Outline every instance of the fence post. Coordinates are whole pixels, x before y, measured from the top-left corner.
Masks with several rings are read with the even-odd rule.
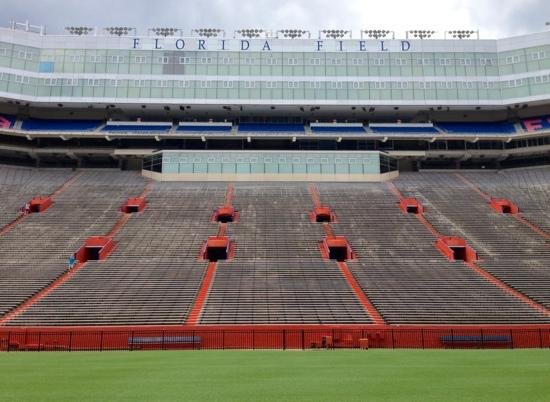
[[[286,331],[284,328],[282,332],[283,338],[283,350],[286,350]]]
[[[195,343],[196,345],[195,338],[196,340],[195,336],[195,332],[193,329],[192,334],[192,340],[193,350],[195,350]]]
[[[481,327],[480,331],[481,337],[481,348],[483,349],[485,348],[484,339],[483,329]]]
[[[130,351],[133,351],[134,339],[134,331],[131,331],[131,338],[130,347]]]
[[[454,331],[455,330],[451,329],[451,339],[452,349],[455,349],[454,335]]]
[[[163,330],[162,333],[162,350],[165,350],[165,330]]]
[[[542,328],[539,328],[539,344],[541,349],[543,348],[542,335]]]
[[[222,330],[222,350],[225,350],[225,330]]]
[[[514,330],[510,329],[510,345],[511,349],[514,349],[513,331]]]
[[[72,331],[70,331],[69,334],[69,352],[73,351],[72,350]]]
[[[252,333],[252,347],[254,351],[255,349],[255,331],[253,328]]]
[[[422,347],[422,349],[425,349],[424,333],[424,328],[422,328],[421,331]]]
[[[392,341],[392,349],[395,349],[395,341],[394,334],[394,330],[392,327],[391,331]]]
[[[301,332],[301,340],[302,350],[305,350],[305,342],[304,329],[302,329]]]
[[[101,331],[100,334],[100,350],[102,353],[103,349],[103,343],[104,331]]]
[[[12,332],[8,331],[7,342],[6,348],[7,347],[6,351],[9,352],[10,350],[10,341],[11,333]]]

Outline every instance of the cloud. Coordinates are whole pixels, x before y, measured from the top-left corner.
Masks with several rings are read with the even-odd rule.
[[[394,30],[401,37],[406,29],[428,28],[440,31],[459,28],[479,28],[483,37],[502,37],[543,30],[547,0],[347,0],[343,1],[325,0],[157,0],[100,0],[86,1],[64,0],[3,0],[3,17],[20,21],[29,20],[35,24],[47,25],[49,33],[60,33],[66,25],[85,25],[103,27],[113,25],[128,25],[138,27],[142,33],[148,28],[156,26],[171,26],[184,28],[186,32],[198,27],[217,27],[226,29],[230,35],[233,30],[241,28],[262,28],[272,30],[291,27],[308,29],[315,33],[322,28],[351,28],[358,34],[358,30],[370,28],[386,28]]]

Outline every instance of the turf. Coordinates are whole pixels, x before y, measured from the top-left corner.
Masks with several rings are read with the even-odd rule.
[[[32,400],[37,401],[162,400],[197,401],[219,400],[228,401],[345,401],[358,400],[448,401],[455,400],[541,401],[550,399],[550,350],[372,350],[367,351],[341,350],[337,351],[197,351],[70,353],[65,352],[17,353],[0,353],[0,401]]]

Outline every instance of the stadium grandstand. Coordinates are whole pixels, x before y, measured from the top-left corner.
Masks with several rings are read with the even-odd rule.
[[[42,27],[14,23],[0,33],[0,350],[147,349],[183,348],[450,347],[550,347],[550,31],[487,41],[471,30],[447,32],[440,38],[431,31],[407,31],[404,35],[384,30],[324,30],[320,31],[243,29],[230,34],[220,29],[155,28],[142,33],[131,27],[67,27],[66,35],[47,35]]]

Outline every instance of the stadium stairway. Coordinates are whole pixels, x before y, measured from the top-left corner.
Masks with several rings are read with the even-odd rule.
[[[506,214],[501,214],[494,211],[488,205],[489,199],[478,191],[474,191],[470,186],[454,174],[440,173],[424,173],[417,176],[412,180],[406,175],[397,181],[398,187],[405,189],[407,193],[421,200],[426,208],[426,218],[437,231],[448,235],[462,237],[478,252],[479,258],[478,266],[499,281],[546,309],[550,306],[550,251],[547,240],[530,227]]]

